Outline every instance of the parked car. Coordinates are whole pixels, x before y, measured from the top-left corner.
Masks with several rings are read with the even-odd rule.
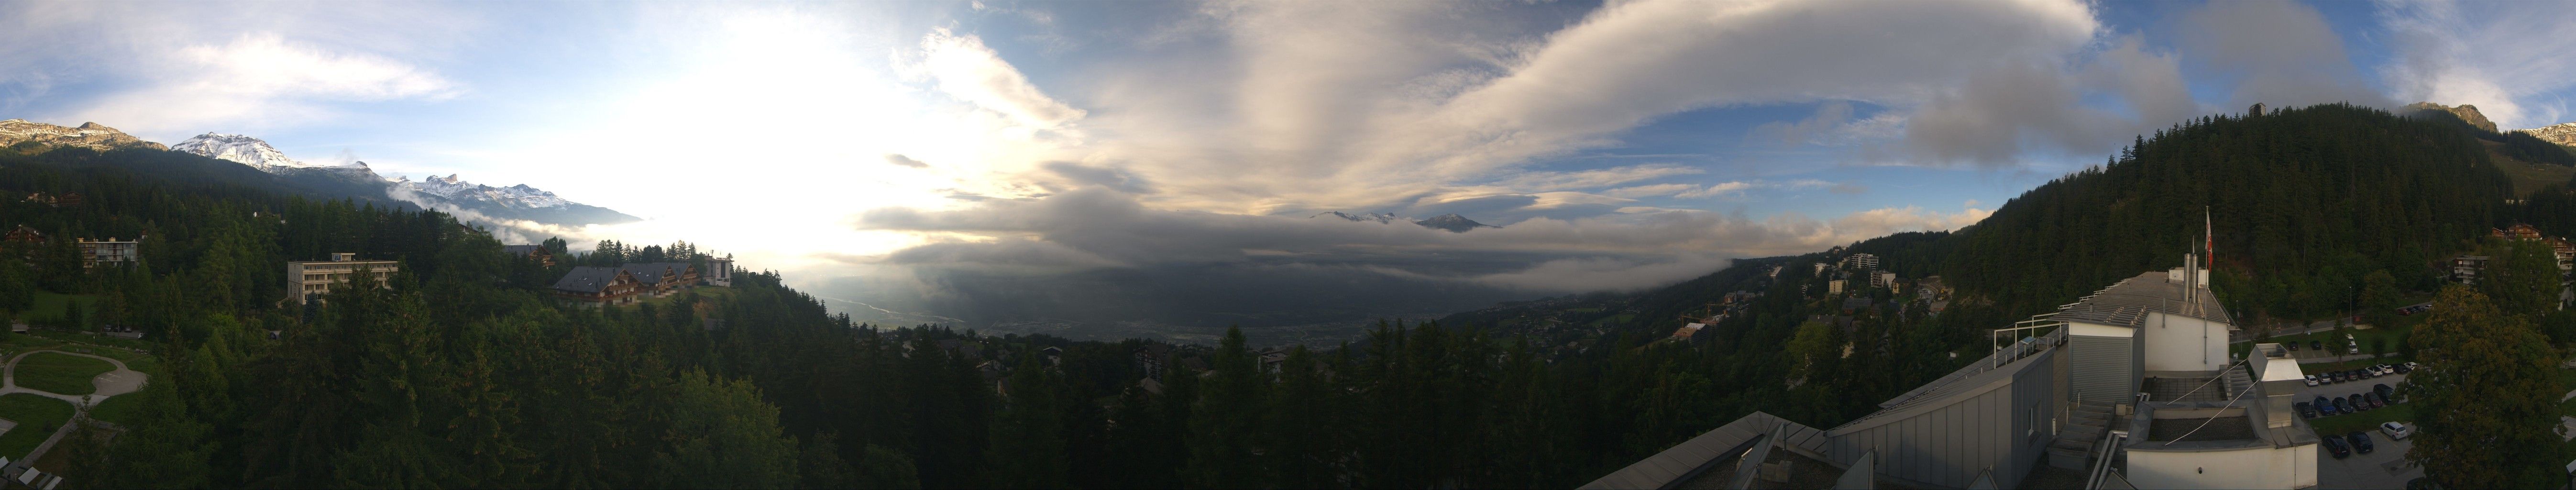
[[[2382,396],[2375,392],[2368,392],[2363,394],[2364,400],[2368,402],[2371,408],[2381,408],[2388,404]]]
[[[2415,369],[2411,367],[2413,363],[2411,363],[2397,365],[2393,367],[2399,374],[2406,374],[2411,373],[2411,371]]]
[[[2347,395],[2346,399],[2357,409],[2354,411],[2366,411],[2371,409],[2367,401],[2359,394]]]
[[[2348,354],[2360,354],[2357,342],[2348,342]]]
[[[2332,402],[2335,407],[2337,412],[2344,413],[2352,413],[2357,412],[2349,399],[2345,398],[2331,398]]]
[[[2319,412],[2321,416],[2329,416],[2341,413],[2328,398],[2321,396],[2317,396],[2312,404]]]
[[[2342,438],[2332,437],[2324,437],[2323,444],[2330,452],[2335,459],[2344,459],[2352,455]]]
[[[2400,422],[2391,421],[2382,423],[2380,428],[2387,436],[2393,440],[2402,440],[2408,437],[2413,433],[2414,429]]]
[[[2421,369],[2421,366],[2415,362],[2410,361],[2402,364],[2410,370],[2415,369]]]
[[[2299,343],[2297,342],[2293,341],[2285,343],[2285,346],[2288,350],[2293,351],[2299,350]]]
[[[2339,371],[2325,373],[2324,375],[2328,383],[2340,383],[2345,381],[2343,373]]]
[[[2293,404],[2295,409],[2304,419],[2314,419],[2320,415],[2309,402],[2297,402]]]
[[[2382,372],[2378,366],[2368,366],[2364,368],[2366,373],[2372,377],[2377,377],[2383,375],[2383,370]]]
[[[2345,436],[2357,452],[2361,454],[2370,454],[2374,449],[2374,445],[2367,431],[2356,431]]]
[[[2374,385],[2373,390],[2380,398],[2385,399],[2393,400],[2394,391],[2392,387],[2384,383]]]
[[[2309,340],[2309,346],[2311,350],[2323,351],[2322,343],[2318,340]]]
[[[2321,385],[2317,375],[2306,375],[2304,381],[2306,385],[2312,387]]]

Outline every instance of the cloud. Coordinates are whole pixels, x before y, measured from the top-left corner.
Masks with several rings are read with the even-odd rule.
[[[1673,195],[1678,198],[1704,198],[1721,196],[1738,193],[1756,187],[1754,184],[1745,182],[1725,182],[1711,185],[1705,188],[1685,191]]]
[[[935,81],[941,91],[977,106],[1003,114],[1026,126],[1043,129],[1060,127],[1084,117],[1086,112],[1055,100],[1033,85],[1018,69],[1002,59],[975,35],[956,35],[946,29],[937,29],[924,37],[921,47],[923,51],[922,67]]]
[[[928,164],[901,154],[886,154],[884,158],[886,162],[894,165],[915,168],[929,168]]]
[[[328,103],[446,99],[462,92],[462,86],[429,70],[386,57],[292,41],[274,32],[245,33],[227,42],[188,45],[166,53],[145,53],[159,67],[142,88],[106,96],[71,112],[64,120],[111,121],[138,133],[164,133],[236,128],[249,123],[261,127],[318,123],[335,119],[340,112]]]
[[[2241,108],[2257,102],[2286,107],[2342,102],[2384,107],[2390,105],[2385,95],[2367,86],[2347,53],[2341,39],[2316,8],[2296,2],[2212,2],[2185,14],[2181,22],[2188,35],[2176,40],[2189,59],[2209,67],[2236,88],[2224,107]]]
[[[1648,164],[1591,169],[1569,172],[1541,171],[1522,172],[1491,184],[1512,189],[1542,191],[1590,189],[1668,177],[1704,173],[1702,169],[1670,164]]]
[[[1284,257],[1299,263],[1373,267],[1365,277],[1383,277],[1396,270],[1410,277],[1541,292],[1575,292],[1653,287],[1708,272],[1727,258],[1801,253],[1896,232],[1957,229],[1983,218],[1990,211],[1970,208],[1954,213],[1931,212],[1917,207],[1875,209],[1820,222],[1792,213],[1759,220],[1716,212],[1668,210],[1572,219],[1532,218],[1503,227],[1455,234],[1421,227],[1288,216],[1262,216],[1151,209],[1125,194],[1104,189],[1085,189],[1033,200],[987,202],[954,212],[888,208],[863,213],[855,223],[860,229],[997,237],[989,240],[953,240],[914,247],[876,259],[878,264],[983,270],[1041,268],[1057,270],[1126,269],[1275,262]],[[1542,287],[1531,281],[1573,266],[1599,271],[1599,276]],[[1621,274],[1656,264],[1691,266],[1645,274]]]
[[[2563,35],[2567,25],[2576,24],[2576,6],[2555,2],[2503,2],[2481,3],[2429,2],[2381,2],[2378,17],[2391,33],[2398,58],[2380,70],[2399,102],[2428,101],[2449,105],[2474,104],[2490,119],[2507,128],[2527,128],[2565,122],[2570,110],[2561,94],[2576,86],[2576,62],[2565,54],[2576,50],[2576,39]]]
[[[1673,195],[1700,189],[1698,185],[1675,183],[1665,183],[1627,187],[1612,189],[1602,192],[1606,195],[1625,198],[1635,198]]]
[[[1490,3],[1391,2],[1351,4],[1265,3],[1208,5],[1199,18],[1216,27],[1157,33],[1182,37],[1141,46],[1142,53],[1083,71],[1097,76],[1087,103],[1116,109],[1085,118],[1079,125],[1096,138],[1080,161],[1117,161],[1158,185],[1157,205],[1171,208],[1263,214],[1310,210],[1393,209],[1421,196],[1466,190],[1526,194],[1640,186],[1706,169],[1673,163],[1610,169],[1548,169],[1551,160],[1575,157],[1583,150],[1616,146],[1627,133],[1669,115],[1716,108],[1829,100],[1844,101],[1852,114],[1831,113],[1799,132],[1821,136],[1829,121],[1851,140],[1891,137],[1904,125],[1904,109],[1960,83],[1996,59],[2056,61],[2085,48],[2101,27],[2081,2],[1883,3],[1816,2],[1794,3],[1642,2],[1608,4],[1567,22],[1563,6]],[[1863,116],[1861,104],[1887,108]]]

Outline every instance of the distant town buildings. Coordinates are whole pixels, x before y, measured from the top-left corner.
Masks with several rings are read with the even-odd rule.
[[[543,267],[552,268],[555,264],[554,257],[550,249],[541,245],[507,245],[503,247],[504,252],[514,255],[535,260]]]
[[[42,192],[36,192],[28,195],[22,201],[32,203],[43,204],[53,207],[77,207],[82,205],[86,199],[80,194],[75,192],[56,195],[47,194]]]
[[[1879,265],[1879,259],[1875,255],[1866,253],[1858,253],[1845,257],[1840,264],[1841,268],[1865,271],[1870,271],[1878,269]]]
[[[1847,280],[1837,279],[1828,281],[1828,294],[1843,294],[1846,290],[1846,284]]]
[[[1670,337],[1673,341],[1690,342],[1699,338],[1706,325],[1699,323],[1688,323],[1676,330]]]
[[[2516,224],[2510,227],[2501,229],[2491,229],[2489,237],[2493,239],[2544,242],[2549,245],[2556,263],[2561,272],[2562,291],[2560,300],[2561,304],[2576,300],[2576,245],[2572,245],[2564,237],[2549,237],[2527,224]],[[2484,256],[2462,256],[2451,260],[2451,281],[2475,285],[2492,258]]]
[[[332,253],[328,261],[291,261],[286,264],[287,276],[290,280],[288,295],[298,304],[304,304],[352,281],[371,281],[378,287],[389,287],[391,275],[398,271],[400,262],[387,260],[358,260],[355,253]]]
[[[135,241],[121,241],[114,237],[103,240],[94,240],[85,238],[77,239],[77,244],[84,268],[93,268],[103,265],[117,266],[130,265],[137,261],[139,238]]]
[[[1870,276],[1872,287],[1885,288],[1890,288],[1896,285],[1897,277],[1895,273],[1881,270],[1873,272]]]

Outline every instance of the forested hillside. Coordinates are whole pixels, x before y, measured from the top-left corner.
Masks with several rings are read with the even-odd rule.
[[[2475,246],[2474,241],[2505,217],[2510,184],[2470,133],[2437,122],[2402,118],[2375,109],[2326,105],[2241,116],[2209,116],[2147,137],[2104,164],[2045,184],[2002,206],[1987,220],[1953,235],[1955,249],[1942,258],[1941,274],[1965,291],[1992,299],[2015,313],[2036,313],[2138,272],[2172,267],[2201,238],[2204,208],[2214,222],[2219,291],[2232,312],[2294,318],[2319,318],[2348,305],[2364,275],[2385,269],[2413,290],[2430,290],[2437,279],[2435,261]]]

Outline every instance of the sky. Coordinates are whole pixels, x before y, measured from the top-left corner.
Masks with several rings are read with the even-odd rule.
[[[1845,2],[1368,2],[326,3],[6,2],[0,13],[0,117],[70,125],[94,121],[164,144],[207,132],[252,134],[303,160],[363,160],[385,175],[451,175],[494,186],[525,184],[648,219],[636,224],[540,230],[576,240],[693,241],[810,286],[854,279],[871,288],[955,289],[943,273],[1022,277],[1237,264],[1538,294],[1636,290],[1702,275],[1735,258],[1801,253],[1898,231],[1959,229],[2036,184],[2099,162],[2139,135],[2201,115],[2332,102],[2391,107],[2420,100],[2473,105],[2508,129],[2576,120],[2566,99],[2576,85],[2575,2]],[[1453,213],[1500,227],[1461,233],[1308,217],[1329,211],[1427,217]]]

